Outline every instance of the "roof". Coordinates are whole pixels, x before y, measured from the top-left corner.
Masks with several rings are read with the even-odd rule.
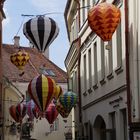
[[[25,72],[23,76],[19,76],[20,71],[18,69],[15,65],[11,63],[10,59],[10,55],[18,51],[19,49],[18,47],[14,47],[14,45],[4,44],[3,45],[2,50],[3,68],[3,72],[4,76],[5,76],[11,81],[16,82],[14,81],[24,82],[28,82],[34,78],[34,77],[38,75],[40,71],[40,67],[44,66],[47,69],[52,70],[52,72],[56,75],[51,77],[57,82],[55,83],[67,83],[67,75],[65,71],[64,71],[51,61],[44,56],[44,55],[37,51],[38,50],[34,48],[24,47],[20,47],[20,49],[24,49],[25,51],[29,53],[30,57],[30,61],[25,65],[24,72]]]

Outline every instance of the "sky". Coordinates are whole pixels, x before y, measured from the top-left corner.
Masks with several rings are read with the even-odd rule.
[[[24,23],[30,19],[32,17],[25,17],[21,16],[22,14],[35,15],[39,15],[49,13],[58,12],[58,14],[45,15],[52,18],[57,22],[57,23],[60,29],[59,35],[57,37],[52,43],[49,48],[50,50],[50,60],[56,64],[58,66],[64,70],[65,70],[64,60],[65,60],[69,47],[69,43],[68,41],[66,28],[64,18],[64,11],[66,4],[67,0],[21,0],[6,0],[4,4],[4,10],[6,15],[6,19],[3,20],[3,43],[12,44],[13,44],[13,37],[16,35],[20,36],[20,45],[23,46],[28,46],[29,42],[25,36],[23,34],[23,28],[22,23]]]

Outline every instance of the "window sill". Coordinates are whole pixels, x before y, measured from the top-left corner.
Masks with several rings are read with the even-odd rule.
[[[89,95],[90,94],[92,93],[92,89],[90,87],[88,90]]]
[[[100,82],[101,85],[104,85],[106,83],[105,79],[102,79]]]
[[[83,96],[87,96],[87,92],[85,91],[83,94]]]
[[[117,75],[121,73],[122,71],[123,73],[123,69],[121,65],[120,67],[116,68],[115,72]]]
[[[99,87],[98,86],[96,83],[93,87],[94,91],[95,90]]]
[[[108,75],[107,78],[109,80],[110,80],[115,77],[113,75],[112,73]]]

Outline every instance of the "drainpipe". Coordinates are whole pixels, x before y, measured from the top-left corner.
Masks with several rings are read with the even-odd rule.
[[[127,103],[128,117],[128,121],[129,131],[128,129],[129,133],[128,131],[129,135],[129,139],[131,140],[135,139],[133,138],[132,123],[132,118],[131,103],[131,96],[130,81],[130,69],[129,54],[129,46],[130,48],[129,43],[129,27],[128,12],[128,0],[124,0],[125,12],[125,43],[126,41],[125,47],[126,51],[125,55],[126,59],[126,77],[127,93]]]
[[[79,136],[82,137],[83,135],[82,130],[83,132],[82,121],[82,104],[81,89],[81,79],[80,70],[81,56],[81,48],[80,50],[81,44],[81,40],[80,36],[75,40],[79,41],[76,43],[78,43],[77,47],[78,53],[78,86],[79,100],[78,104],[79,110]],[[75,0],[76,4],[77,3],[78,17],[78,22],[79,28],[78,26],[80,32],[80,1],[79,0]]]

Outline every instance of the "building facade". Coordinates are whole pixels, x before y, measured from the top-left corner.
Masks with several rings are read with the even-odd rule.
[[[125,1],[115,0],[106,0],[107,3],[112,3],[121,9],[121,21],[114,34],[111,41],[107,42],[103,42],[95,33],[91,31],[90,27],[88,26],[88,22],[87,18],[88,10],[93,6],[103,1],[98,0],[81,0],[73,1],[68,0],[67,5],[65,11],[65,19],[68,33],[68,37],[70,42],[70,47],[69,51],[65,60],[65,64],[69,75],[69,88],[78,93],[79,93],[79,101],[75,110],[75,118],[78,126],[82,126],[82,130],[80,130],[80,127],[75,127],[75,139],[98,140],[128,140],[128,132],[127,101],[126,62],[125,56],[126,54],[125,45],[126,47],[125,36]]]

